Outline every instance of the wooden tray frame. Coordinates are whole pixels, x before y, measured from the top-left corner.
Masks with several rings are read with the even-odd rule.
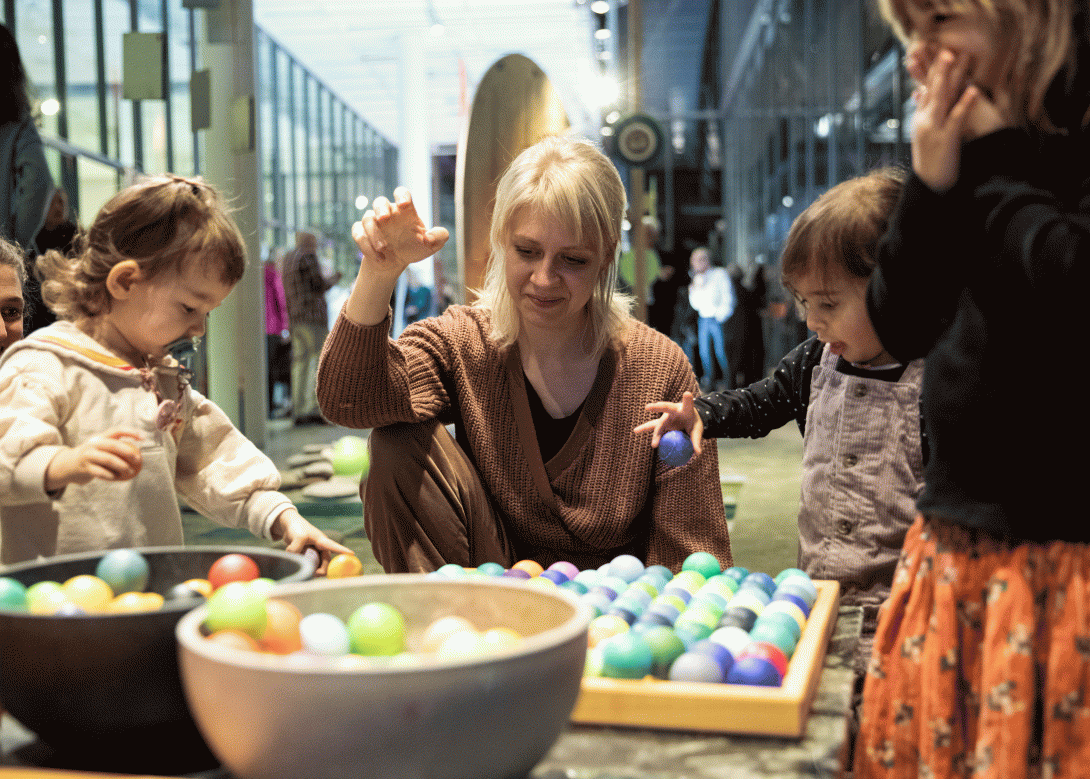
[[[831,580],[816,580],[818,595],[781,687],[773,688],[726,684],[675,682],[646,678],[642,680],[623,680],[586,677],[582,680],[581,691],[571,718],[576,723],[782,736],[797,738],[802,736],[823,666],[827,647],[836,619],[839,583]]]

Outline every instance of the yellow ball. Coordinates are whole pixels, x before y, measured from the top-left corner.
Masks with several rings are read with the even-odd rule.
[[[67,601],[77,606],[87,613],[103,613],[114,596],[112,589],[103,579],[92,575],[77,575],[64,582],[61,588]]]
[[[358,557],[352,554],[343,553],[335,556],[331,559],[328,565],[326,574],[327,578],[332,579],[355,577],[360,575],[362,571],[362,563]]]

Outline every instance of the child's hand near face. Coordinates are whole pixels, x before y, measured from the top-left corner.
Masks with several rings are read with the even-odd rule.
[[[335,542],[299,514],[295,508],[287,508],[274,520],[271,530],[272,538],[286,542],[286,551],[301,554],[308,548],[315,548],[320,554],[319,565],[315,573],[320,576],[325,574],[330,559],[337,554],[354,554],[352,550]]]
[[[651,444],[653,448],[658,446],[663,434],[671,430],[680,430],[689,434],[695,454],[701,454],[701,442],[703,431],[703,421],[695,411],[693,405],[693,396],[691,392],[684,392],[681,403],[663,402],[648,403],[645,410],[661,414],[660,418],[641,424],[632,431],[638,433],[649,431],[653,432]]]
[[[108,481],[124,481],[132,479],[140,472],[142,465],[142,456],[138,447],[126,440],[142,441],[144,437],[134,430],[118,429],[95,436],[79,446],[60,450],[51,461],[45,472],[45,491],[54,492],[72,484],[85,484],[96,478]]]
[[[913,170],[931,189],[939,193],[947,192],[959,179],[960,149],[965,142],[1015,124],[1010,93],[997,91],[987,95],[977,86],[967,82],[972,60],[968,55],[942,50],[935,54],[926,45],[912,49],[906,60],[906,69],[919,84],[914,93],[916,112],[913,119],[912,146]]]

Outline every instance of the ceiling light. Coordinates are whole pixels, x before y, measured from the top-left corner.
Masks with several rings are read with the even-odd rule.
[[[609,11],[609,3],[605,0],[596,0],[590,4],[590,9],[593,13],[603,15]]]
[[[611,38],[611,31],[606,28],[595,30],[594,37],[599,40],[605,40]]]
[[[52,116],[58,114],[60,109],[59,101],[54,98],[49,98],[42,101],[40,105],[41,114],[48,116]]]
[[[369,203],[369,201],[367,197],[363,195],[360,195],[356,198],[355,203],[356,209],[362,211],[366,209]]]

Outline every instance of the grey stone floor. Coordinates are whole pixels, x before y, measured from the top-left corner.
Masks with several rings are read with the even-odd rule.
[[[732,547],[736,564],[773,574],[795,564],[797,537],[796,521],[801,470],[802,441],[796,425],[791,424],[762,439],[724,439],[717,442],[722,475],[740,476],[745,479],[731,526]],[[287,422],[270,422],[265,450],[281,469],[287,468],[288,458],[312,444],[327,445],[345,435],[362,433],[333,425],[292,425]],[[362,512],[351,511],[339,516],[309,515],[303,503],[303,514],[332,537],[354,550],[363,562],[365,573],[382,573],[374,559],[363,528]],[[226,544],[259,545],[266,543],[242,530],[223,528],[194,513],[186,512],[183,517],[187,544]]]

